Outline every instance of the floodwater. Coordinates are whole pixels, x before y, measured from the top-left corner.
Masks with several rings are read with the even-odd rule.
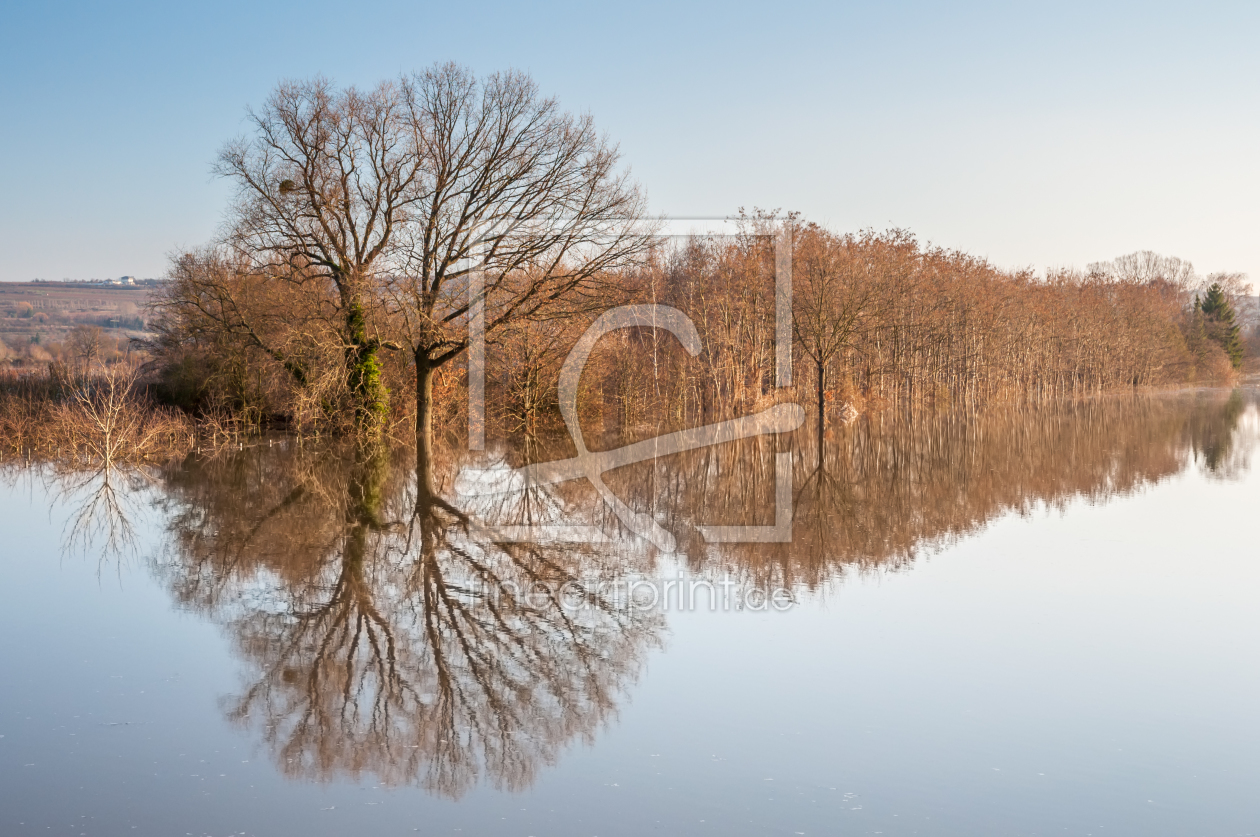
[[[0,835],[848,835],[1260,835],[1260,480],[1252,461],[1260,427],[1255,389],[1100,400],[1013,414],[878,417],[830,431],[820,459],[811,435],[748,440],[638,463],[603,476],[624,517],[584,480],[528,487],[515,472],[520,452],[446,457],[428,496],[406,451],[310,449],[284,439],[147,471],[74,472],[40,464],[5,469],[0,484]],[[787,452],[791,492],[776,484],[776,457]],[[638,535],[655,527],[675,542],[669,551]],[[530,459],[572,456],[564,444]],[[704,537],[705,527],[726,527],[727,540]]]

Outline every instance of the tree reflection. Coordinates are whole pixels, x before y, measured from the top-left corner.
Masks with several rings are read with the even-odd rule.
[[[115,564],[119,570],[127,559],[135,557],[138,551],[138,523],[147,517],[148,506],[159,481],[155,471],[149,467],[118,463],[108,460],[101,462],[70,461],[62,462],[23,459],[19,461],[0,462],[0,483],[12,487],[22,484],[34,495],[37,485],[42,486],[52,507],[64,507],[69,512],[62,529],[61,551],[64,556],[95,556],[100,568]]]
[[[136,468],[121,468],[107,462],[93,471],[64,473],[56,482],[56,499],[74,509],[64,529],[63,551],[67,553],[82,553],[97,552],[102,563],[113,560],[119,561],[136,551],[136,519],[143,512],[138,499],[151,487],[151,477],[147,471]]]
[[[225,620],[251,673],[248,688],[225,704],[229,717],[260,732],[287,775],[322,780],[371,773],[390,784],[414,783],[456,797],[481,776],[503,788],[521,789],[570,742],[589,738],[614,710],[616,697],[637,675],[645,650],[658,640],[660,616],[593,595],[566,602],[563,593],[588,572],[596,556],[585,550],[534,545],[500,545],[477,538],[469,517],[430,492],[425,474],[408,481],[399,461],[383,449],[358,449],[340,456],[278,451],[186,468],[171,475],[174,546],[163,566],[179,599]],[[600,572],[627,571],[603,560]]]
[[[431,469],[411,451],[369,447],[307,449],[290,440],[172,465],[161,472],[47,472],[81,502],[67,542],[117,547],[132,537],[127,507],[138,496],[156,496],[168,522],[168,538],[155,568],[180,603],[223,624],[245,666],[246,682],[222,704],[227,717],[262,738],[285,775],[319,781],[372,775],[389,784],[415,784],[454,797],[481,780],[506,789],[522,789],[571,742],[589,740],[610,717],[663,631],[662,615],[610,597],[614,582],[652,575],[654,549],[632,541],[586,482],[524,487],[457,503],[456,483],[474,473],[454,454]],[[1181,472],[1196,461],[1214,478],[1234,478],[1246,470],[1257,435],[1255,393],[1204,392],[1178,396],[1105,398],[1028,412],[880,414],[860,419],[819,441],[814,433],[748,439],[639,463],[607,474],[609,489],[676,535],[679,555],[701,579],[731,574],[759,587],[818,587],[849,569],[894,568],[980,528],[999,514],[1107,500]],[[774,524],[776,454],[793,451],[791,542],[712,544],[701,538],[697,526]],[[580,525],[607,533],[605,544],[501,543],[503,526]],[[478,472],[498,479],[513,473],[504,460]],[[536,446],[504,455],[531,461],[547,449]],[[559,441],[544,458],[572,453]]]
[[[684,532],[699,523],[766,523],[773,520],[773,450],[789,441],[765,439],[734,443],[627,468],[607,480],[636,509],[670,508],[670,523],[694,570],[704,573],[737,572],[759,587],[817,587],[847,569],[894,568],[978,530],[1005,512],[1026,515],[1038,507],[1063,508],[1071,501],[1103,502],[1176,474],[1197,459],[1211,475],[1227,478],[1241,475],[1250,459],[1256,433],[1243,433],[1242,420],[1256,400],[1254,392],[1205,392],[1185,394],[1102,398],[1025,411],[923,413],[890,411],[865,417],[830,432],[820,447],[816,433],[803,430],[794,435],[793,524],[791,543],[724,545],[719,551]]]
[[[1227,478],[1235,477],[1245,471],[1250,453],[1249,445],[1239,444],[1237,429],[1246,408],[1246,401],[1241,390],[1234,390],[1219,409],[1201,409],[1196,411],[1188,423],[1187,434],[1197,462],[1201,462],[1208,473],[1216,477]]]

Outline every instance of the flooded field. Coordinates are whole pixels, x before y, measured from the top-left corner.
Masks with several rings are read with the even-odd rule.
[[[428,483],[405,448],[315,448],[280,438],[155,469],[83,471],[36,463],[6,466],[0,486],[0,583],[9,597],[0,619],[0,834],[14,835],[244,835],[445,834],[500,835],[1260,835],[1260,548],[1260,479],[1251,463],[1260,429],[1260,393],[1246,388],[1105,399],[1013,413],[866,416],[818,441],[804,430],[646,459],[603,474],[605,497],[587,480],[529,480],[521,466],[574,456],[570,443],[445,457]]]

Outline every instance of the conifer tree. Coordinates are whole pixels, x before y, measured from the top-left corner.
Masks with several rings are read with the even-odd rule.
[[[1198,305],[1206,320],[1207,331],[1209,336],[1223,347],[1235,369],[1241,369],[1244,349],[1241,337],[1241,328],[1236,322],[1235,312],[1227,297],[1223,288],[1214,282],[1207,290],[1202,300]]]

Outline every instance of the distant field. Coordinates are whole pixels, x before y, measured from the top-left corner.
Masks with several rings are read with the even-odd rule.
[[[105,343],[122,348],[131,337],[141,336],[145,331],[145,305],[154,289],[152,285],[129,286],[85,285],[50,282],[0,283],[0,362],[44,361],[61,356],[62,347],[71,331],[77,327],[98,328]]]

